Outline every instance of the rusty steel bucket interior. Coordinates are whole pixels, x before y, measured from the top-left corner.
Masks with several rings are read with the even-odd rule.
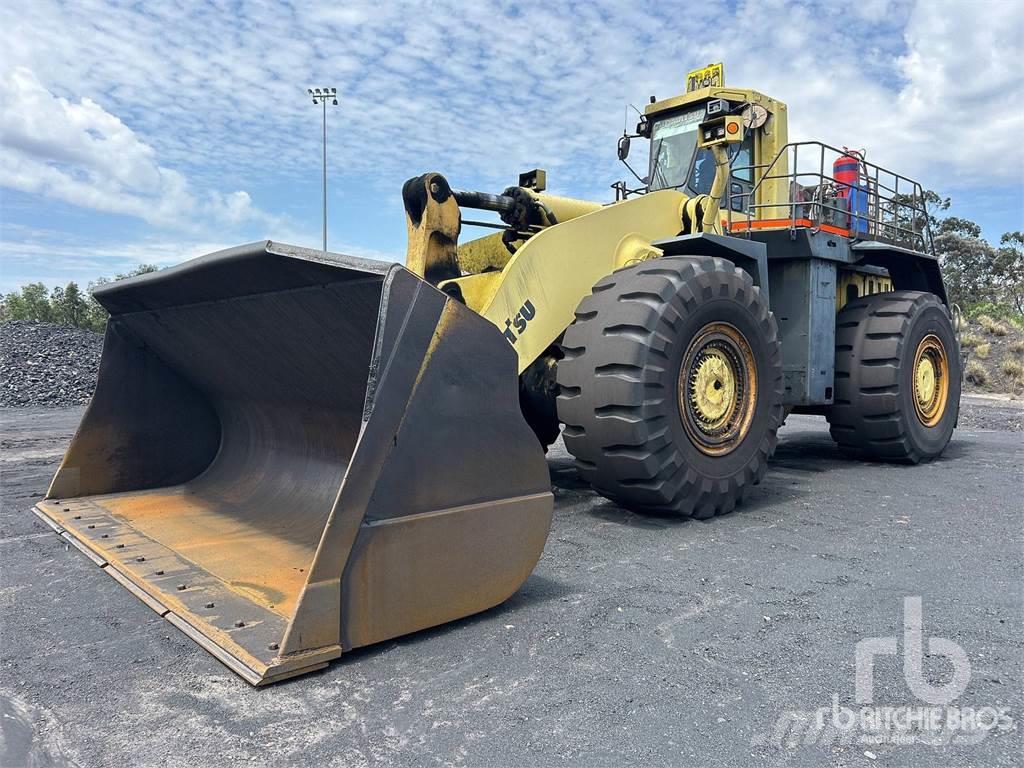
[[[491,324],[399,266],[264,242],[212,254],[174,268],[104,286],[95,296],[110,312],[96,393],[37,514],[110,574],[243,677],[258,685],[316,669],[350,649],[469,615],[500,603],[519,589],[541,554],[551,522],[552,499],[543,451],[519,412],[515,354]]]

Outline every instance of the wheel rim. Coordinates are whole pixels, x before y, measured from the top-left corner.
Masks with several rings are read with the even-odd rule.
[[[940,339],[932,333],[922,338],[915,355],[913,370],[913,397],[917,418],[927,427],[933,427],[941,420],[946,408],[949,384],[948,373],[948,362],[945,350]]]
[[[740,444],[748,431],[753,415],[757,394],[756,368],[750,346],[743,335],[731,324],[717,322],[706,325],[697,333],[683,357],[678,382],[679,403],[683,424],[693,445],[707,455],[718,456],[730,452]]]

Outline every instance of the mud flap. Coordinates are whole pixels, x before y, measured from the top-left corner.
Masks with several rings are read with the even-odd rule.
[[[513,595],[540,557],[551,522],[552,498],[544,455],[519,410],[516,355],[493,325],[401,267],[266,242],[218,252],[167,270],[105,286],[95,296],[111,312],[95,395],[37,514],[117,580],[249,682],[260,685],[319,668],[345,651],[489,609]]]

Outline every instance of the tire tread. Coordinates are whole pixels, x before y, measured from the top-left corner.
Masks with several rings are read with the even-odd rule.
[[[582,478],[601,494],[625,507],[643,511],[674,512],[702,518],[734,510],[749,488],[762,479],[777,442],[776,432],[782,421],[782,371],[777,323],[749,274],[725,260],[709,257],[660,257],[613,273],[600,280],[591,294],[582,301],[574,323],[565,331],[562,350],[568,350],[558,367],[558,414],[566,427],[562,436]],[[775,402],[751,463],[721,482],[709,482],[688,466],[672,440],[664,408],[666,397],[675,397],[675,391],[652,379],[665,375],[676,324],[708,298],[729,297],[746,307],[768,340],[773,374],[766,377]]]

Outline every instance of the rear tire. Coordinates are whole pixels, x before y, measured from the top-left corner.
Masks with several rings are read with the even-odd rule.
[[[912,463],[930,460],[940,455],[948,443],[957,421],[961,388],[961,375],[959,350],[948,309],[935,294],[912,291],[895,291],[864,297],[847,304],[837,317],[835,379],[835,401],[827,414],[832,438],[839,444],[862,452],[872,459]]]
[[[706,518],[733,510],[749,488],[761,480],[776,444],[776,432],[782,421],[782,371],[777,326],[768,304],[748,274],[724,260],[705,257],[660,257],[614,273],[599,281],[577,309],[575,322],[566,331],[562,345],[564,358],[558,363],[558,418],[566,425],[562,436],[580,474],[596,491],[624,507],[641,511],[670,512]]]

